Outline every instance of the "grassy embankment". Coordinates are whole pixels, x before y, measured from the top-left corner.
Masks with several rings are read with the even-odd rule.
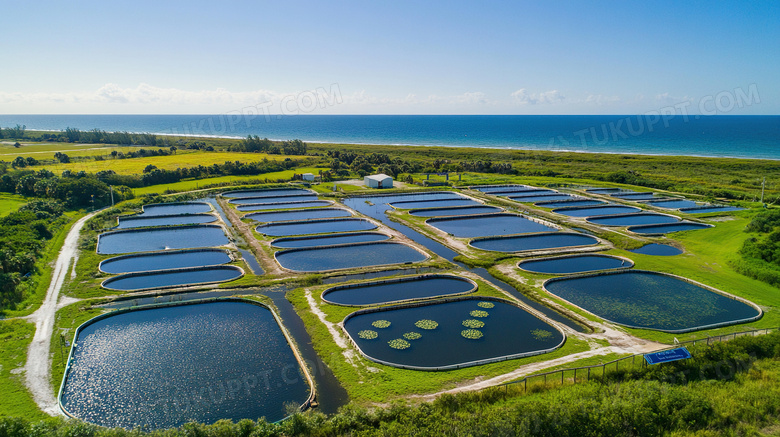
[[[0,217],[3,217],[14,211],[18,210],[19,207],[27,203],[28,200],[25,197],[17,195],[5,193],[0,193]]]

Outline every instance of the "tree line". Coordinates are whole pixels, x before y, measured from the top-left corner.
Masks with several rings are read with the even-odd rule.
[[[299,139],[287,140],[279,144],[266,138],[261,138],[256,135],[249,135],[246,139],[228,147],[229,151],[273,154],[294,155],[305,155],[307,151],[307,144]]]

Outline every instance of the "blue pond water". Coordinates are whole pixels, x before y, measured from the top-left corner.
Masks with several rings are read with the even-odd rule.
[[[266,197],[272,197],[296,195],[314,194],[311,190],[300,188],[281,188],[277,189],[254,190],[238,191],[234,191],[223,193],[222,196],[226,198],[240,198],[253,197],[257,198]]]
[[[354,233],[332,234],[315,237],[303,237],[281,238],[271,242],[272,246],[280,248],[298,248],[311,247],[364,242],[381,241],[389,239],[387,235],[375,232],[352,232]]]
[[[588,206],[601,205],[607,203],[604,201],[588,199],[584,199],[582,200],[575,200],[553,201],[543,201],[535,203],[535,207],[536,206],[547,208],[577,207]]]
[[[465,197],[455,192],[447,191],[440,191],[436,192],[425,192],[410,194],[396,194],[373,196],[369,196],[361,199],[361,201],[367,201],[373,204],[380,204],[407,201],[437,200],[450,199],[465,199]]]
[[[292,222],[276,223],[261,225],[256,228],[257,232],[270,236],[285,236],[311,234],[317,234],[339,232],[362,231],[375,229],[377,226],[371,222],[365,219],[355,218],[346,218],[344,219],[328,219],[312,220]]]
[[[204,247],[212,247],[226,245],[229,241],[221,227],[212,225],[195,226],[174,228],[152,228],[136,231],[121,231],[104,233],[99,236],[97,246],[97,254],[114,254],[155,251],[171,249],[182,249]]]
[[[473,186],[469,188],[486,193],[491,193],[497,191],[511,191],[515,190],[518,191],[522,191],[530,189],[534,189],[536,188],[523,185],[506,185],[502,186]]]
[[[606,275],[598,275],[549,281],[544,285],[548,291],[603,318],[619,324],[649,329],[672,331],[685,330],[713,324],[726,323],[757,316],[759,311],[746,304],[673,277],[649,272],[628,270]]]
[[[124,256],[107,259],[102,262],[99,267],[101,271],[112,274],[129,273],[147,271],[172,269],[218,265],[230,262],[231,258],[225,250],[215,249],[206,249],[204,250],[192,250],[171,252],[155,253],[133,256]]]
[[[333,205],[333,201],[319,200],[315,200],[313,201],[280,202],[276,203],[260,204],[240,205],[236,207],[237,210],[242,212],[251,211],[286,209],[307,208],[329,206]]]
[[[329,247],[317,247],[299,250],[294,249],[277,252],[275,256],[280,265],[287,269],[300,272],[312,272],[353,268],[385,265],[420,262],[426,260],[427,256],[408,246],[400,243],[386,242],[376,243],[359,243],[352,245]]]
[[[505,196],[513,198],[527,197],[534,196],[539,196],[545,194],[556,194],[557,191],[549,189],[532,189],[519,192],[490,192],[491,195],[501,196]]]
[[[143,213],[138,215],[143,217],[153,216],[174,215],[191,214],[206,213],[212,210],[211,205],[203,202],[193,202],[191,203],[181,203],[155,204],[145,205],[142,207]]]
[[[744,210],[745,208],[736,207],[732,206],[725,206],[721,207],[712,207],[690,208],[684,208],[679,210],[684,213],[695,214],[705,213],[720,212],[735,211]]]
[[[432,369],[470,363],[554,348],[563,342],[563,335],[556,329],[520,308],[505,301],[482,300],[476,297],[462,300],[360,314],[345,319],[344,326],[350,336],[367,356],[399,366],[414,366]],[[462,333],[469,328],[463,325],[464,321],[485,325],[475,330],[483,336],[477,339],[465,338]],[[415,323],[422,320],[431,320],[438,324],[435,329],[420,329]],[[403,340],[410,344],[408,348],[400,350],[392,348],[389,343],[394,340]],[[372,331],[378,335],[374,339],[361,338],[360,331]],[[390,327],[378,328],[372,324],[380,320],[390,322]],[[404,334],[417,333],[422,336],[417,339],[404,340]],[[481,307],[479,302],[486,302],[490,307]]]
[[[650,200],[656,198],[662,197],[655,194],[651,192],[634,192],[632,193],[619,193],[611,194],[612,197],[614,197],[626,200]]]
[[[679,223],[674,223],[655,225],[644,225],[632,226],[627,229],[632,232],[639,234],[661,234],[691,230],[705,229],[713,226],[705,224],[688,222],[677,222]]]
[[[467,238],[500,235],[540,232],[557,231],[556,229],[538,223],[518,215],[506,213],[498,214],[470,216],[466,216],[461,218],[443,219],[432,218],[425,221],[429,225],[460,238]]]
[[[597,244],[598,240],[592,236],[583,234],[567,233],[544,233],[533,235],[504,237],[480,239],[471,241],[472,246],[483,250],[505,252],[514,252],[532,250],[540,250],[573,246],[592,245]]]
[[[532,272],[548,274],[567,274],[588,272],[631,267],[633,263],[623,259],[606,255],[594,254],[587,254],[567,257],[545,258],[535,259],[523,261],[519,263],[518,267],[524,270]]]
[[[190,224],[204,224],[213,222],[217,220],[217,216],[210,214],[189,214],[185,215],[177,215],[155,216],[146,217],[144,216],[135,216],[119,217],[117,229],[126,229],[142,227],[159,226],[185,225]]]
[[[636,225],[655,224],[672,223],[677,222],[680,220],[676,217],[653,213],[638,213],[634,214],[628,214],[604,217],[590,217],[585,220],[589,222],[598,225],[611,226],[625,226]]]
[[[350,217],[352,215],[349,210],[338,208],[320,208],[314,209],[293,210],[277,212],[264,212],[248,214],[244,217],[261,222],[293,221],[296,220],[305,220],[325,218]]]
[[[301,195],[282,196],[274,197],[251,197],[231,199],[229,203],[237,205],[249,205],[262,204],[286,202],[313,201],[318,200],[317,196],[312,194],[305,194]]]
[[[648,205],[656,207],[669,209],[688,208],[697,206],[697,203],[694,201],[683,199],[676,199],[672,200],[663,200],[653,201],[647,202]]]
[[[171,271],[161,271],[152,273],[135,275],[134,274],[122,275],[104,281],[103,287],[109,289],[127,291],[190,285],[201,283],[225,282],[239,278],[242,274],[240,270],[233,266],[214,266],[210,267],[204,267],[197,270]]]
[[[600,194],[608,194],[624,192],[627,191],[619,188],[594,188],[592,189],[586,189],[585,191],[589,193]]]
[[[398,209],[432,208],[437,207],[473,206],[482,205],[479,202],[465,198],[459,198],[457,199],[445,199],[431,200],[409,201],[394,202],[390,205]]]
[[[452,216],[495,213],[501,212],[502,208],[490,206],[480,205],[478,206],[470,206],[446,208],[432,208],[418,209],[409,211],[410,215],[422,217],[435,217]]]
[[[438,275],[431,275],[423,277],[405,278],[398,280],[365,283],[355,285],[334,287],[324,291],[322,295],[323,299],[329,302],[342,305],[362,306],[383,304],[415,299],[422,299],[466,293],[477,290],[475,285],[468,281],[454,276]]]
[[[605,206],[581,207],[564,208],[554,209],[552,212],[572,217],[588,217],[600,215],[623,214],[638,212],[642,210],[636,207],[617,205],[603,205]]]
[[[211,423],[221,419],[241,420],[265,417],[269,421],[278,421],[285,417],[285,403],[302,404],[307,398],[310,390],[292,351],[269,309],[254,304],[234,302],[216,302],[139,310],[110,316],[84,327],[75,342],[78,346],[73,351],[73,360],[62,390],[62,403],[69,412],[80,419],[108,427],[161,429],[176,427],[191,421]]]
[[[683,253],[683,251],[675,247],[667,245],[655,243],[651,243],[634,250],[630,250],[630,252],[640,254],[650,255],[657,256],[674,256]]]
[[[572,199],[574,196],[566,194],[555,194],[551,195],[529,196],[517,197],[513,196],[509,196],[509,199],[519,202],[527,202],[532,203],[542,201],[551,201]]]

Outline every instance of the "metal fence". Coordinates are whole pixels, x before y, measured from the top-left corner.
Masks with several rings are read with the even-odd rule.
[[[635,354],[601,364],[562,369],[525,376],[523,379],[509,382],[486,388],[487,389],[503,388],[506,392],[511,387],[522,387],[524,392],[528,390],[529,385],[555,383],[562,385],[569,383],[588,382],[593,377],[603,378],[609,373],[616,372],[622,369],[633,369],[639,367],[646,367],[647,363],[643,354]],[[699,339],[684,341],[653,352],[657,352],[687,345],[705,344],[709,345],[734,339],[743,336],[755,336],[768,334],[780,328],[766,328],[732,333]]]

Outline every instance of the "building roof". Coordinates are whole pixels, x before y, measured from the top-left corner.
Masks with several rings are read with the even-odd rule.
[[[380,181],[388,179],[392,179],[392,177],[384,174],[375,174],[377,175],[366,176],[365,178],[373,180]]]

